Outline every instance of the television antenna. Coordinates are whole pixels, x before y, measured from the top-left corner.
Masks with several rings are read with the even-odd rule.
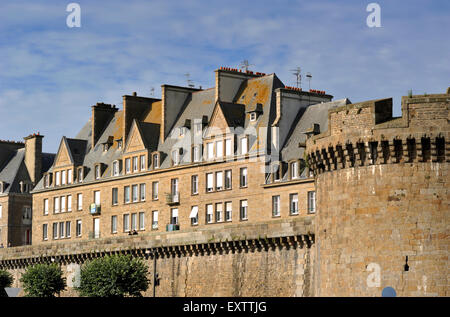
[[[187,78],[186,79],[188,87],[193,88],[195,86],[193,82],[190,78],[190,73],[187,73],[183,75]]]
[[[311,88],[311,84],[312,74],[309,72],[307,72],[306,76],[308,80],[309,84],[309,91]]]
[[[298,67],[295,69],[289,70],[293,73],[292,74],[296,76],[296,86],[297,88],[301,88],[301,69],[302,68]]]
[[[240,65],[240,69],[244,70],[246,72],[248,71],[250,66],[254,66],[253,64],[249,64],[249,61],[247,60],[243,60]]]
[[[151,87],[150,91],[150,95],[153,96],[154,96],[155,88],[153,87]]]

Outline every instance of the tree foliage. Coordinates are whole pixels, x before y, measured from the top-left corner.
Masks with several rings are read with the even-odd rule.
[[[134,296],[138,297],[142,296],[141,292],[148,290],[149,281],[147,277],[148,268],[144,261],[140,258],[135,258],[130,255],[113,255],[99,258],[87,262],[81,267],[80,278],[80,286],[76,288],[81,296],[96,297],[115,297]]]
[[[26,271],[22,276],[20,280],[22,283],[25,293],[30,297],[54,297],[58,293],[65,289],[66,283],[61,268],[55,263],[53,264],[38,264],[33,266],[29,266]]]
[[[9,272],[4,270],[0,270],[0,297],[4,297],[7,296],[6,291],[3,289],[12,285],[13,281],[13,277]]]

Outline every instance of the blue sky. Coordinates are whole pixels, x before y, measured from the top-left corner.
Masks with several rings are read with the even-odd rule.
[[[38,131],[44,135],[44,152],[56,152],[62,135],[73,138],[89,118],[92,106],[97,102],[113,103],[121,107],[121,96],[136,91],[138,95],[149,96],[152,87],[159,98],[161,84],[186,85],[186,72],[196,85],[206,88],[214,86],[214,70],[221,66],[238,67],[243,59],[249,60],[252,70],[267,73],[275,73],[287,85],[295,85],[295,78],[289,71],[297,66],[312,74],[311,88],[327,91],[337,99],[347,97],[353,102],[390,97],[394,97],[394,115],[400,115],[400,99],[411,88],[414,94],[441,93],[450,85],[450,42],[447,37],[450,27],[450,0],[413,1],[287,1],[233,1],[168,1],[145,0],[111,1],[76,1],[81,7],[81,28],[68,28],[66,24],[66,7],[71,1],[12,1],[2,0],[0,6],[0,139],[21,140],[24,136]],[[381,28],[369,28],[366,24],[367,4],[377,2],[381,8]],[[302,86],[308,89],[308,83],[304,81]]]

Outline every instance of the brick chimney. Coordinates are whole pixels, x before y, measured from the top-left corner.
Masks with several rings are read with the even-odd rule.
[[[114,116],[115,112],[119,109],[114,105],[106,104],[102,103],[98,103],[92,107],[92,116],[91,121],[92,123],[91,148],[94,148],[96,144],[107,125],[111,120]]]
[[[33,186],[35,186],[40,179],[42,175],[42,142],[43,136],[38,133],[34,134],[24,137],[25,143],[25,164],[27,168]]]

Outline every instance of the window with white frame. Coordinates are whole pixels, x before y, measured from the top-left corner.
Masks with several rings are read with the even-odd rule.
[[[129,220],[130,216],[129,214],[128,214],[124,214],[123,217],[123,231],[125,232],[129,232],[130,230],[130,221],[129,223],[130,219]]]
[[[132,213],[131,216],[131,229],[132,231],[136,231],[137,229],[137,215],[136,213]]]
[[[49,209],[49,201],[48,199],[44,199],[44,215],[48,215]],[[0,219],[1,217],[1,204],[0,206]]]
[[[178,224],[178,208],[172,208],[171,211],[171,224],[176,225]]]
[[[131,199],[130,192],[130,186],[125,186],[124,189],[124,203],[130,203],[130,197]]]
[[[55,174],[55,178],[56,180],[55,182],[57,187],[58,186],[61,184],[61,175],[59,171],[58,170]]]
[[[158,227],[158,211],[152,211],[152,229],[157,229]]]
[[[143,212],[139,212],[139,230],[145,230],[145,213]]]
[[[272,196],[272,215],[273,217],[277,217],[280,216],[280,196],[278,195],[274,196]]]
[[[216,190],[219,191],[223,189],[223,172],[221,171],[215,173],[216,177]]]
[[[70,184],[73,182],[73,176],[72,169],[68,169],[70,170],[67,170],[67,183]]]
[[[60,198],[61,206],[61,212],[65,212],[66,210],[66,198],[65,196],[61,196]]]
[[[212,192],[214,189],[214,174],[212,173],[207,173],[206,176],[206,191],[208,192]]]
[[[153,157],[153,167],[154,169],[159,168],[159,156],[158,154],[154,154]]]
[[[297,193],[294,193],[290,194],[290,212],[292,215],[297,214],[298,214],[298,195]]]
[[[112,205],[118,205],[118,188],[112,188]]]
[[[146,185],[147,184],[143,183],[139,185],[140,187],[140,201],[145,201],[146,199]]]
[[[226,139],[225,142],[225,154],[226,156],[230,156],[234,153],[231,152],[233,152],[232,147],[232,140],[230,139]]]
[[[79,211],[83,209],[83,196],[80,192],[78,195],[77,193],[77,210],[79,210]]]
[[[179,150],[177,149],[173,150],[172,151],[172,161],[174,166],[178,165],[179,163]]]
[[[214,158],[214,144],[213,142],[209,142],[208,144],[207,142],[207,159],[209,160]]]
[[[213,205],[211,204],[207,204],[206,207],[206,223],[212,223],[213,221]]]
[[[315,195],[315,191],[309,191],[308,194],[308,213],[315,213],[316,211],[316,204]]]
[[[100,191],[94,191],[94,203],[98,206],[100,206],[101,202],[100,195]]]
[[[69,238],[71,237],[71,223],[70,221],[66,221],[66,237]]]
[[[145,171],[147,169],[146,158],[145,160],[146,156],[145,155],[141,155],[140,158],[140,167],[141,171]]]
[[[48,224],[43,224],[43,240],[48,240]]]
[[[120,169],[119,160],[118,162],[117,160],[113,162],[113,176],[119,176],[120,174]]]
[[[60,222],[59,225],[59,236],[60,238],[64,238],[65,236],[65,224],[64,222]]]
[[[61,184],[64,185],[66,184],[66,170],[63,170],[61,173]]]
[[[68,195],[67,198],[67,209],[70,213],[72,210],[72,195]]]
[[[59,213],[60,211],[60,198],[58,197],[54,197],[54,213]]]
[[[221,203],[216,203],[215,207],[216,209],[216,222],[222,222],[223,220],[223,204]]]
[[[132,185],[132,200],[133,202],[137,202],[138,200],[138,185]]]
[[[159,183],[157,182],[152,182],[152,198],[153,200],[157,200],[158,198],[158,191]]]
[[[248,153],[248,137],[243,137],[240,139],[240,143],[241,155]]]
[[[56,222],[55,223],[54,222],[52,226],[53,228],[53,239],[58,239],[58,223]]]
[[[197,225],[198,223],[198,206],[192,206],[190,216],[191,221],[191,225]]]
[[[125,170],[127,174],[131,172],[131,160],[130,158],[126,158],[125,161]]]
[[[240,219],[243,220],[247,220],[248,218],[248,204],[247,200],[241,200],[240,203]]]
[[[117,216],[115,215],[111,217],[111,233],[117,233]]]
[[[222,158],[223,156],[223,141],[221,140],[215,142],[216,153],[216,157],[218,158]]]
[[[225,173],[225,189],[231,189],[232,187],[232,170],[226,170]]]
[[[245,167],[240,169],[240,187],[247,187],[248,183],[247,172],[247,168]]]
[[[101,169],[99,164],[97,165],[95,165],[95,179],[100,179],[101,175]]]
[[[136,156],[134,157],[133,158],[133,172],[137,172],[139,169],[138,161],[138,157]]]
[[[193,147],[193,161],[195,162],[199,162],[200,160],[200,147],[201,146],[197,145]]]
[[[232,202],[225,202],[225,221],[232,221]]]
[[[297,162],[292,162],[291,165],[291,179],[295,179],[299,177],[299,175],[298,162],[296,161]]]
[[[178,178],[173,178],[175,179],[171,179],[171,192],[172,196],[177,195],[178,195]]]
[[[251,112],[250,115],[250,121],[255,121],[257,117],[257,116],[256,112]]]
[[[198,194],[198,175],[192,175],[191,180],[191,192],[193,195]]]
[[[77,180],[78,182],[82,182],[83,180],[84,175],[83,174],[83,168],[81,167],[82,168],[78,168],[77,173]]]
[[[82,235],[82,220],[77,220],[76,223],[76,236],[79,237]]]

